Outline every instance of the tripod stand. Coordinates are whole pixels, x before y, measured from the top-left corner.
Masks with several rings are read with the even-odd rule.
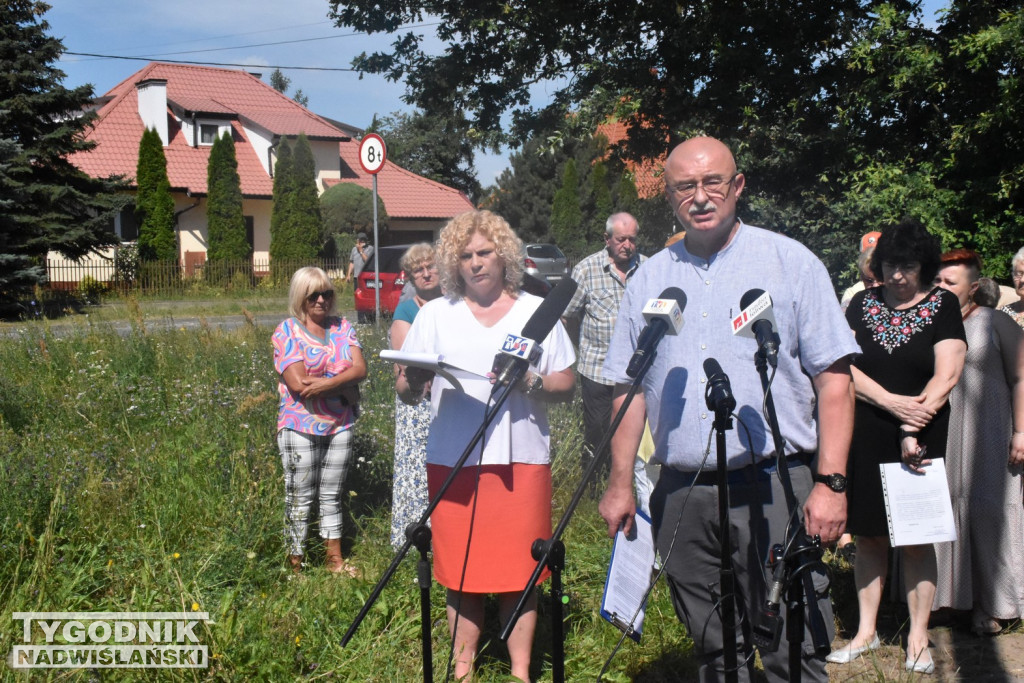
[[[822,561],[820,538],[808,536],[799,515],[799,505],[794,492],[785,454],[785,441],[781,435],[771,391],[767,355],[764,349],[760,349],[755,356],[755,365],[760,377],[765,398],[765,417],[770,427],[777,459],[777,466],[789,513],[789,522],[784,543],[773,546],[768,562],[774,570],[770,591],[752,630],[752,639],[759,649],[773,652],[778,649],[781,637],[782,616],[779,608],[782,592],[786,590],[787,626],[787,639],[789,646],[789,681],[799,683],[802,678],[803,647],[805,624],[805,607],[808,611],[809,625],[816,654],[823,655],[829,652],[830,644],[824,619],[817,604],[818,594],[813,584],[812,569],[828,570]]]

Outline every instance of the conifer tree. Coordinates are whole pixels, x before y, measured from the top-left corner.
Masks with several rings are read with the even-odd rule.
[[[277,147],[277,160],[274,167],[273,198],[273,204],[271,217],[269,254],[272,268],[274,261],[280,261],[289,258],[288,246],[292,240],[290,218],[293,194],[291,190],[293,173],[293,163],[291,147],[286,139],[282,139]]]
[[[598,234],[603,234],[603,226],[608,217],[614,213],[616,209],[613,203],[611,191],[608,182],[608,170],[606,164],[599,160],[594,163],[591,176],[591,193],[593,198],[595,211],[592,222],[595,226],[599,224]],[[593,241],[592,231],[588,230],[587,234],[588,240]]]
[[[580,229],[583,218],[581,207],[579,189],[579,179],[575,159],[569,158],[566,163],[563,171],[561,188],[555,194],[552,207],[550,229],[551,239],[565,252],[571,256],[582,256],[585,246],[580,234]]]
[[[291,207],[291,228],[292,242],[289,249],[295,259],[312,259],[316,257],[321,245],[321,215],[316,180],[315,160],[309,142],[304,133],[300,133],[293,150],[293,169]]]
[[[174,225],[174,202],[170,192],[165,155],[160,137],[155,129],[150,128],[144,132],[140,142],[136,176],[137,193],[136,198],[136,212],[139,223],[138,249],[141,260],[176,260],[178,256]]]
[[[14,302],[35,284],[45,281],[45,256],[50,249],[76,260],[97,249],[118,243],[111,227],[114,217],[127,202],[129,196],[117,193],[127,187],[117,179],[92,179],[69,162],[69,156],[95,146],[84,137],[94,116],[81,113],[93,97],[91,85],[68,90],[61,83],[65,75],[55,66],[64,48],[60,40],[48,35],[49,25],[42,18],[50,6],[33,0],[4,0],[0,36],[0,139],[3,149],[0,159],[0,204],[3,215],[0,225],[0,304]]]
[[[250,247],[246,239],[245,223],[242,208],[242,195],[234,142],[230,133],[226,133],[215,141],[211,149],[208,165],[207,196],[208,242],[207,257],[209,261],[235,260],[248,259],[250,255]]]

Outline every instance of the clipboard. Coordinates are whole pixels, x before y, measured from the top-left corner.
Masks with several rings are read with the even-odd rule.
[[[640,643],[646,606],[644,599],[650,586],[655,554],[652,524],[650,518],[638,509],[634,517],[633,531],[630,538],[626,537],[620,528],[615,537],[600,609],[600,616],[622,631],[635,642]]]

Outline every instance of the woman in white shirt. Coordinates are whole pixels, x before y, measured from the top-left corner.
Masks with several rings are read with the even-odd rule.
[[[484,595],[498,593],[502,622],[506,621],[535,565],[530,549],[534,539],[551,536],[551,480],[546,402],[569,400],[574,388],[574,351],[560,322],[542,343],[543,353],[516,387],[431,517],[435,579],[448,588],[447,613],[454,644],[456,681],[472,673],[484,617]],[[507,334],[519,334],[543,299],[520,291],[522,280],[522,243],[503,218],[488,211],[473,211],[456,216],[441,232],[436,259],[445,296],[424,304],[404,340],[403,351],[438,353],[448,362],[479,376],[459,377],[461,391],[443,378],[410,366],[396,380],[396,390],[407,403],[420,400],[425,382],[431,382],[432,419],[427,447],[428,482],[432,499],[484,419],[493,384],[486,378]],[[528,681],[533,636],[536,623],[535,593],[508,640],[513,676]]]

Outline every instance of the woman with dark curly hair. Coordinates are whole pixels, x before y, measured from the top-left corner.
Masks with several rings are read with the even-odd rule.
[[[907,221],[883,230],[871,259],[871,270],[883,284],[855,295],[845,314],[863,352],[854,362],[852,370],[856,394],[855,422],[848,469],[848,531],[856,537],[855,581],[859,610],[859,629],[849,644],[826,657],[830,662],[848,662],[880,646],[875,624],[887,571],[889,543],[887,520],[879,464],[901,462],[918,473],[926,473],[931,457],[944,457],[949,417],[948,396],[961,376],[966,348],[965,334],[956,295],[932,285],[940,264],[939,242],[917,221]],[[935,668],[928,646],[927,626],[935,592],[936,566],[934,547],[930,544],[901,547],[910,618],[906,670],[930,674]]]

